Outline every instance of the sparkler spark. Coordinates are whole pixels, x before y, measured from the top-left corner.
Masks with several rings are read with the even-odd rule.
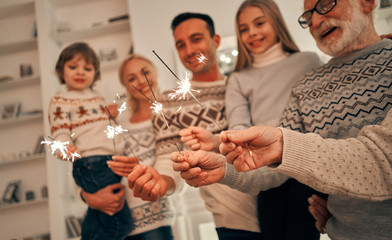
[[[201,53],[200,52],[200,56],[197,57],[197,60],[201,63],[205,63],[206,60],[209,60]]]
[[[162,104],[156,101],[152,103],[152,106],[150,106],[151,110],[152,108],[154,112],[157,113],[157,114],[162,112],[162,108],[163,108]]]
[[[76,152],[69,152],[67,146],[69,143],[69,141],[63,142],[56,140],[47,140],[45,137],[43,142],[42,140],[41,143],[41,144],[45,144],[49,146],[51,148],[51,152],[53,155],[58,151],[59,151],[63,159],[63,160],[70,161],[70,159],[68,156],[68,152],[72,157],[71,161],[74,162],[75,160],[75,158],[79,158],[82,156]]]
[[[115,127],[109,126],[107,126],[107,130],[106,128],[105,133],[106,133],[108,138],[112,139],[116,136],[114,135],[119,135],[123,133],[123,132],[127,132],[128,130],[121,127],[123,126],[119,125]]]
[[[115,103],[120,100],[126,99],[127,98],[127,94],[124,94],[126,93],[119,95],[121,94],[116,93],[116,96],[114,100],[113,99],[113,103]]]
[[[119,114],[120,114],[126,110],[126,102],[123,102],[121,106],[120,107],[119,109],[118,107]]]
[[[187,94],[190,94],[204,110],[206,110],[207,115],[215,122],[220,129],[222,131],[224,130],[223,129],[220,125],[216,120],[216,119],[212,117],[208,111],[195,96],[192,92],[200,92],[197,90],[195,90],[191,88],[190,80],[188,79],[188,75],[186,75],[186,79],[184,80],[179,79],[177,76],[164,61],[160,58],[158,54],[153,50],[153,52],[158,58],[166,67],[176,78],[178,81],[179,87],[173,92],[175,93],[171,93],[170,98],[172,99],[179,96],[178,100],[182,100],[187,99]],[[201,55],[200,59],[204,60],[206,59],[203,54],[200,53]],[[180,108],[181,110],[182,102],[181,105],[179,109],[177,109],[178,112]],[[199,58],[198,59],[200,62]]]
[[[195,98],[192,92],[197,92],[197,93],[201,92],[199,90],[195,90],[191,88],[191,85],[188,72],[186,75],[185,79],[177,81],[178,86],[174,91],[174,92],[169,94],[170,99],[174,99],[176,98],[181,101],[181,100],[185,100],[188,99],[188,94]]]

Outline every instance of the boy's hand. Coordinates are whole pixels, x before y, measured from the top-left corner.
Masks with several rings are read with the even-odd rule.
[[[115,119],[118,117],[119,113],[118,108],[119,108],[117,104],[113,103],[108,105],[106,110],[109,110],[110,114],[107,111],[106,112],[110,118],[110,115]]]

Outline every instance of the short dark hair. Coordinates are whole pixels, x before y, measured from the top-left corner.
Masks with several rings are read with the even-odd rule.
[[[174,31],[179,24],[189,19],[193,18],[197,18],[202,20],[206,22],[207,23],[207,27],[210,33],[210,35],[212,38],[215,34],[214,22],[210,16],[205,14],[188,12],[184,12],[176,16],[173,20],[171,26],[172,31],[174,32]]]
[[[95,70],[95,74],[94,78],[93,83],[100,79],[100,63],[99,59],[94,51],[87,43],[81,42],[77,42],[71,44],[64,49],[61,52],[56,64],[55,69],[56,72],[59,78],[61,84],[65,84],[64,75],[64,66],[66,62],[74,58],[75,55],[80,54],[85,60],[87,62],[92,64]]]

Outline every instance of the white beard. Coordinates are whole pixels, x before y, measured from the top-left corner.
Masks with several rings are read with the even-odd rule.
[[[356,43],[361,40],[359,37],[367,27],[369,24],[369,20],[365,17],[361,13],[358,6],[354,6],[351,13],[351,19],[347,20],[342,20],[331,18],[327,19],[321,23],[318,29],[315,29],[314,33],[312,34],[316,41],[317,45],[321,51],[331,56],[336,57],[344,55],[344,53],[351,52],[350,49],[355,49]],[[342,33],[339,38],[335,38],[323,39],[320,35],[328,29],[334,26],[340,28]]]

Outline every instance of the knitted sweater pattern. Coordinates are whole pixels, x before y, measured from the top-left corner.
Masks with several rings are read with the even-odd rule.
[[[51,136],[57,140],[64,141],[68,141],[76,146],[81,153],[82,157],[85,157],[93,155],[105,155],[114,154],[114,149],[112,140],[108,139],[104,131],[109,124],[109,118],[106,112],[105,105],[105,100],[98,92],[88,89],[81,91],[68,91],[59,93],[51,99],[49,107],[49,121],[51,129]]]
[[[383,40],[371,46],[353,53],[346,57],[333,59],[326,65],[308,74],[294,87],[288,104],[284,112],[281,122],[282,127],[287,128],[305,133],[310,132],[316,133],[325,138],[344,139],[357,136],[361,128],[367,125],[379,125],[392,107],[392,40]],[[327,226],[328,234],[331,238],[346,239],[388,239],[392,234],[392,200],[376,202],[344,196],[330,195],[328,201],[328,208],[333,216],[328,222]]]
[[[218,133],[222,130],[227,129],[228,124],[225,115],[225,105],[224,100],[226,85],[226,81],[221,80],[214,82],[191,82],[193,88],[199,92],[193,92],[197,100],[191,97],[183,101],[171,99],[169,95],[172,91],[166,91],[159,97],[159,101],[163,106],[163,111],[170,128],[167,128],[164,118],[159,114],[154,115],[152,120],[156,138],[157,170],[162,174],[169,175],[169,171],[162,172],[162,168],[168,168],[172,171],[172,163],[170,159],[170,153],[182,150],[190,150],[180,140],[179,131],[190,126],[196,126],[204,128],[213,133]],[[206,207],[213,215],[216,227],[222,227],[260,232],[257,222],[255,202],[255,197],[230,188],[221,184],[215,184],[206,186],[200,188],[200,194],[205,202]],[[176,180],[176,189],[181,185],[182,179]],[[174,179],[179,177],[175,174],[171,174]],[[181,110],[177,109],[181,106]]]
[[[155,202],[145,201],[132,195],[132,190],[128,189],[126,191],[126,197],[128,205],[131,210],[134,223],[134,228],[130,235],[134,235],[152,230],[164,226],[171,226],[174,220],[174,210],[171,202],[168,197],[162,198]],[[154,166],[155,162],[155,140],[154,131],[150,120],[138,123],[129,123],[129,117],[126,117],[122,124],[128,131],[125,135],[128,143],[132,149],[132,153],[128,146],[124,146],[128,156],[133,156],[133,153],[139,159],[140,163],[145,165]]]

